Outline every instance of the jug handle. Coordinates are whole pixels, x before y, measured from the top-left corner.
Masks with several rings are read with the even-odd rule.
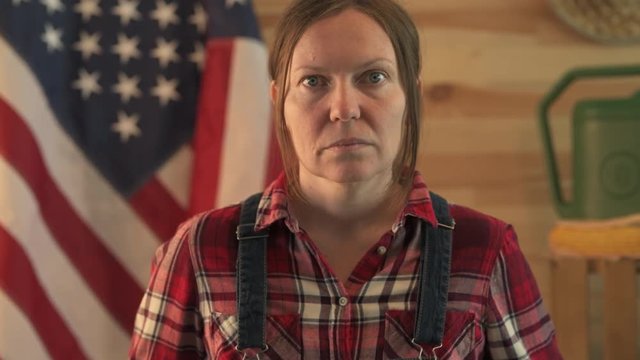
[[[569,218],[580,216],[578,207],[575,201],[569,202],[564,196],[560,187],[558,169],[553,142],[551,141],[549,122],[549,109],[565,89],[577,79],[604,77],[611,77],[635,75],[640,75],[640,64],[626,66],[587,68],[580,68],[572,70],[567,73],[556,83],[548,94],[543,99],[539,107],[539,123],[541,131],[543,143],[547,159],[547,166],[552,192],[552,198],[561,217]]]

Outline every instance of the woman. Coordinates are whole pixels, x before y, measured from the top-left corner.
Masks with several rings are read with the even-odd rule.
[[[286,172],[257,197],[243,204],[204,213],[182,225],[173,239],[157,251],[151,281],[137,316],[130,357],[138,359],[210,358],[219,359],[398,359],[421,358],[482,359],[559,359],[553,327],[511,227],[498,220],[458,205],[449,205],[435,194],[430,194],[415,166],[420,120],[420,52],[417,32],[407,13],[391,0],[295,0],[281,20],[270,60],[271,94],[276,110],[276,124]]]

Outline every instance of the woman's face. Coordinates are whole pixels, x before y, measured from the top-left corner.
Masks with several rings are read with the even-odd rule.
[[[400,145],[405,104],[405,97],[400,81],[394,49],[386,33],[374,20],[362,13],[352,9],[348,9],[338,14],[316,22],[305,31],[293,51],[289,82],[289,90],[284,101],[285,122],[298,157],[301,181],[311,176],[342,183],[366,181],[375,178],[391,180],[393,163]]]

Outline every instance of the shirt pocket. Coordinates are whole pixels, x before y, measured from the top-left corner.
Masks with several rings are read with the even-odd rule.
[[[290,359],[294,360],[301,359],[302,348],[301,337],[301,324],[298,314],[289,314],[287,315],[279,315],[267,316],[265,327],[265,337],[268,348],[265,352],[260,354],[260,359],[280,360],[281,359]],[[205,334],[205,342],[209,358],[224,360],[239,360],[243,358],[243,353],[236,350],[238,338],[238,323],[236,315],[214,312],[212,316],[212,322],[206,327]]]
[[[474,352],[476,329],[480,326],[476,323],[474,314],[470,312],[450,310],[446,312],[444,337],[442,346],[435,349],[430,345],[424,345],[423,359],[432,359],[434,352],[438,359],[465,359]],[[414,332],[415,312],[390,310],[385,315],[385,324],[383,360],[419,359],[420,347],[412,342]]]

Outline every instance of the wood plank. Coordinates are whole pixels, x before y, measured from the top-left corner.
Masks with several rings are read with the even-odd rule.
[[[538,184],[547,179],[546,167],[542,154],[530,153],[519,154],[521,153],[497,152],[475,153],[444,155],[444,154],[432,155],[428,153],[418,153],[418,164],[420,169],[425,170],[424,174],[430,184],[434,185],[461,186],[476,186],[480,185],[484,187],[503,186],[508,186],[514,182],[522,184]],[[560,154],[559,161],[560,166],[565,167],[569,166],[568,154]]]
[[[523,183],[515,183],[505,186],[500,185],[492,186],[470,183],[466,185],[453,186],[445,184],[441,184],[428,181],[430,188],[445,195],[453,201],[470,206],[481,206],[486,209],[503,207],[508,210],[516,206],[521,206],[523,214],[525,209],[530,209],[530,212],[538,214],[541,209],[549,213],[555,213],[550,207],[552,201],[546,181],[541,181],[537,184]],[[556,217],[545,216],[551,221],[555,221]],[[428,178],[428,173],[423,174]]]
[[[527,122],[531,119],[537,119],[537,111],[542,98],[552,89],[550,84],[548,88],[535,91],[521,87],[510,88],[505,84],[486,84],[482,86],[474,86],[467,83],[444,82],[436,83],[427,75],[423,92],[425,115],[428,122],[435,121],[463,120],[472,121],[480,120],[485,121],[494,119]],[[551,120],[558,116],[567,116],[573,114],[573,108],[577,101],[588,99],[615,98],[623,98],[630,97],[640,89],[640,76],[635,77],[584,79],[577,80],[559,97],[551,110]],[[533,125],[537,126],[537,121]]]
[[[554,15],[544,11],[529,12],[524,10],[519,11],[511,9],[483,9],[434,10],[426,12],[410,12],[423,38],[427,39],[441,30],[452,31],[474,31],[485,36],[499,36],[506,40],[517,38],[520,43],[525,42],[534,45],[554,45],[567,44],[588,46],[594,42],[579,34],[557,19]]]
[[[594,360],[600,360],[604,358],[603,353],[604,336],[603,335],[603,319],[604,315],[603,308],[603,272],[604,260],[596,259],[588,262],[589,266],[589,275],[588,280],[589,294],[589,313],[588,317],[590,326],[589,337],[589,350],[590,358]]]
[[[548,7],[545,3],[538,0],[507,1],[501,0],[486,0],[482,1],[474,0],[458,0],[454,1],[446,0],[432,0],[428,1],[418,0],[398,0],[399,3],[411,12],[448,11],[471,9],[488,11],[501,10],[509,10],[515,12],[535,12],[539,9]],[[286,0],[265,0],[268,1],[288,1]],[[501,19],[492,19],[496,21]]]
[[[400,2],[412,17],[416,24],[436,28],[465,28],[480,31],[492,31],[504,33],[517,33],[536,34],[556,42],[561,39],[565,42],[588,42],[557,19],[547,4],[536,0],[514,1],[495,0],[478,2],[477,0],[465,1],[438,1],[408,0]],[[253,3],[263,28],[273,28],[281,16],[283,9],[292,1],[288,0],[261,0]]]
[[[429,155],[481,154],[508,153],[533,154],[542,156],[543,152],[542,138],[537,121],[530,116],[529,121],[521,121],[518,117],[506,118],[496,115],[491,119],[486,118],[446,119],[434,119],[430,110],[421,130],[422,137],[421,141],[420,152]],[[571,151],[572,139],[572,134],[569,126],[562,126],[569,121],[555,121],[552,135],[554,139],[555,151],[559,153],[565,153]]]
[[[465,83],[458,83],[448,82],[434,83],[427,72],[424,79],[426,85],[423,91],[425,113],[428,119],[457,119],[484,118],[489,119],[497,117],[511,120],[529,118],[534,113],[543,94],[542,92],[519,91],[485,86],[481,87],[469,85]]]
[[[493,84],[504,84],[508,86],[526,86],[547,92],[549,86],[568,70],[576,67],[635,64],[640,57],[640,47],[612,47],[605,51],[600,47],[575,45],[547,46],[517,42],[517,39],[462,32],[446,31],[432,31],[423,35],[424,67],[422,74],[423,78],[437,83],[446,82],[464,83],[482,87]]]
[[[604,315],[604,358],[608,360],[627,359],[637,359],[640,354],[636,354],[637,323],[636,298],[637,294],[636,283],[636,264],[634,260],[606,261],[603,271],[604,289],[603,295]]]
[[[554,261],[553,270],[553,308],[552,315],[556,326],[558,343],[562,353],[567,359],[578,360],[588,360],[588,300],[587,261],[580,259],[567,259],[559,258]]]

